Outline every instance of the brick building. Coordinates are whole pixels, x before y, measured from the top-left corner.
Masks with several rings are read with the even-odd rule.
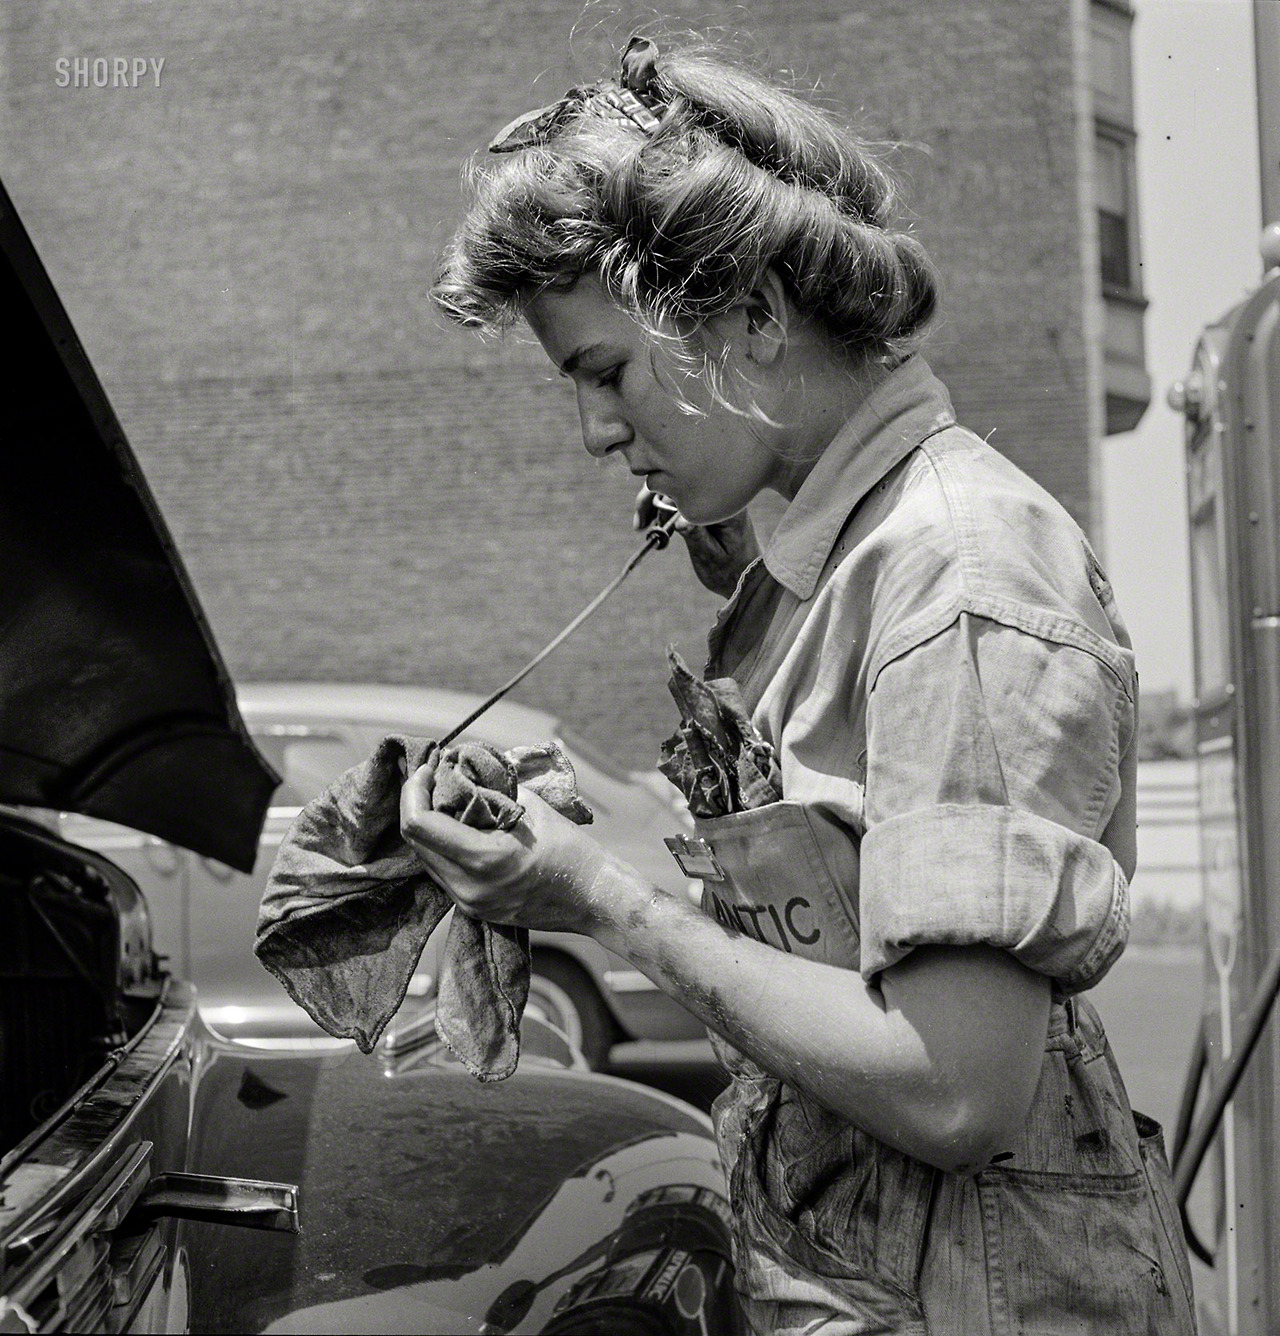
[[[586,601],[632,550],[630,476],[594,467],[581,451],[572,396],[525,338],[489,346],[439,324],[426,298],[439,248],[460,212],[459,161],[513,115],[608,67],[635,14],[573,0],[274,0],[206,5],[190,0],[9,0],[0,12],[0,171],[60,289],[164,509],[234,674],[241,678],[429,682],[482,691],[506,677]],[[1100,530],[1095,451],[1102,432],[1130,425],[1146,399],[1133,203],[1127,7],[1109,0],[769,1],[751,5],[749,50],[767,69],[788,71],[871,137],[900,144],[893,157],[915,225],[943,275],[943,306],[926,353],[950,386],[962,419],[1045,483],[1094,534]],[[518,694],[559,713],[621,757],[643,762],[670,728],[661,649],[672,640],[695,662],[715,606],[675,551],[649,558],[626,589]],[[742,5],[664,5],[670,24],[724,32],[743,21]]]

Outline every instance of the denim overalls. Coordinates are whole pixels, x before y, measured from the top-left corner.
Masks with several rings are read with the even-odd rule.
[[[737,1285],[753,1332],[929,1333],[933,1336],[1011,1336],[1015,1333],[1181,1336],[1194,1332],[1189,1269],[1158,1124],[1133,1113],[1099,1019],[1076,985],[1055,989],[1040,1080],[1024,1131],[999,1160],[975,1175],[946,1174],[882,1143],[759,1067],[713,1034],[716,1051],[734,1079],[712,1109],[734,1206]],[[702,897],[704,911],[781,951],[857,971],[864,965],[861,784],[857,775],[841,775],[838,802],[796,787],[786,801],[695,823],[714,860]],[[734,675],[758,727],[775,746],[783,745],[790,720],[809,707],[802,691],[776,687],[795,667],[817,597],[864,530],[884,529],[884,521],[853,512],[806,599],[776,585],[758,565],[747,573],[712,637],[708,677]],[[1127,881],[1118,873],[1119,916],[1127,919]],[[1118,954],[1123,936],[1109,946],[1102,969]],[[911,468],[904,447],[892,467]]]

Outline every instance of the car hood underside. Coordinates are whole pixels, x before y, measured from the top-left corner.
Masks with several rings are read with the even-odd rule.
[[[0,296],[10,351],[3,360],[6,415],[6,479],[0,495],[0,802],[71,810],[133,826],[246,871],[253,865],[258,832],[277,778],[254,748],[236,709],[232,686],[184,568],[112,408],[8,196],[0,186]]]

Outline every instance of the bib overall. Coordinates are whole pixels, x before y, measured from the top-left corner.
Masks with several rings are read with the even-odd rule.
[[[1040,1078],[1026,1126],[997,1162],[972,1175],[945,1173],[887,1146],[711,1036],[733,1080],[712,1109],[734,1208],[737,1283],[752,1332],[1087,1336],[1183,1336],[1194,1331],[1190,1277],[1159,1126],[1132,1110],[1098,1016],[1082,993],[1119,955],[1127,928],[1127,879],[1112,854],[1132,847],[1133,673],[1121,622],[1087,545],[1059,506],[1048,525],[1061,549],[1030,563],[1024,584],[984,586],[964,548],[1002,508],[1000,486],[1014,489],[1018,506],[1054,504],[950,418],[946,393],[914,357],[891,377],[869,416],[847,427],[843,458],[872,471],[843,493],[833,522],[827,497],[840,490],[824,456],[797,498],[827,525],[817,542],[808,536],[809,574],[792,558],[806,552],[791,510],[713,630],[707,677],[734,676],[755,724],[781,756],[784,801],[697,822],[697,834],[715,857],[702,897],[705,913],[782,951],[873,976],[924,942],[991,941],[1051,978],[1055,988]],[[948,693],[934,725],[940,758],[987,746],[1001,731],[969,727],[944,742],[975,692],[988,714],[1000,680],[991,653],[1022,660],[1022,641],[1033,642],[1042,704],[1059,691],[1047,667],[1072,652],[1071,671],[1116,684],[1110,744],[1060,762],[1100,776],[1085,835],[1024,806],[1017,758],[1002,744],[991,748],[1003,800],[971,801],[958,780],[935,806],[880,816],[876,757],[907,735],[876,726],[873,692],[893,690],[896,670],[928,710],[942,662]],[[918,516],[938,494],[950,548]],[[987,508],[965,504],[987,469],[994,479]],[[1071,564],[1064,594],[1029,587]],[[913,580],[901,575],[900,549],[915,562]],[[1051,712],[1026,690],[1021,708]],[[911,701],[886,717],[911,719]],[[896,578],[907,594],[886,600]]]

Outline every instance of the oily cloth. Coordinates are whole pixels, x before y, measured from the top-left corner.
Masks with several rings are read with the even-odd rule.
[[[405,775],[427,768],[432,807],[478,829],[512,829],[524,813],[515,796],[520,782],[576,823],[590,823],[593,814],[578,794],[571,762],[553,742],[504,752],[470,742],[441,749],[433,740],[395,735],[384,739],[371,758],[346,772],[302,809],[282,842],[264,891],[253,949],[261,962],[280,980],[292,998],[331,1035],[353,1039],[367,1054],[402,1002],[425,943],[454,902],[400,835],[400,794]],[[440,1036],[473,1075],[483,1081],[502,1080],[514,1072],[519,1056],[519,1026],[529,988],[530,960],[527,929],[481,922],[458,911],[453,915],[443,953],[435,1022]]]
[[[681,712],[677,732],[663,743],[658,769],[682,792],[694,817],[715,817],[753,809],[782,799],[781,773],[774,750],[749,719],[737,682],[731,676],[704,681],[691,672],[674,648],[668,647],[669,689]]]

